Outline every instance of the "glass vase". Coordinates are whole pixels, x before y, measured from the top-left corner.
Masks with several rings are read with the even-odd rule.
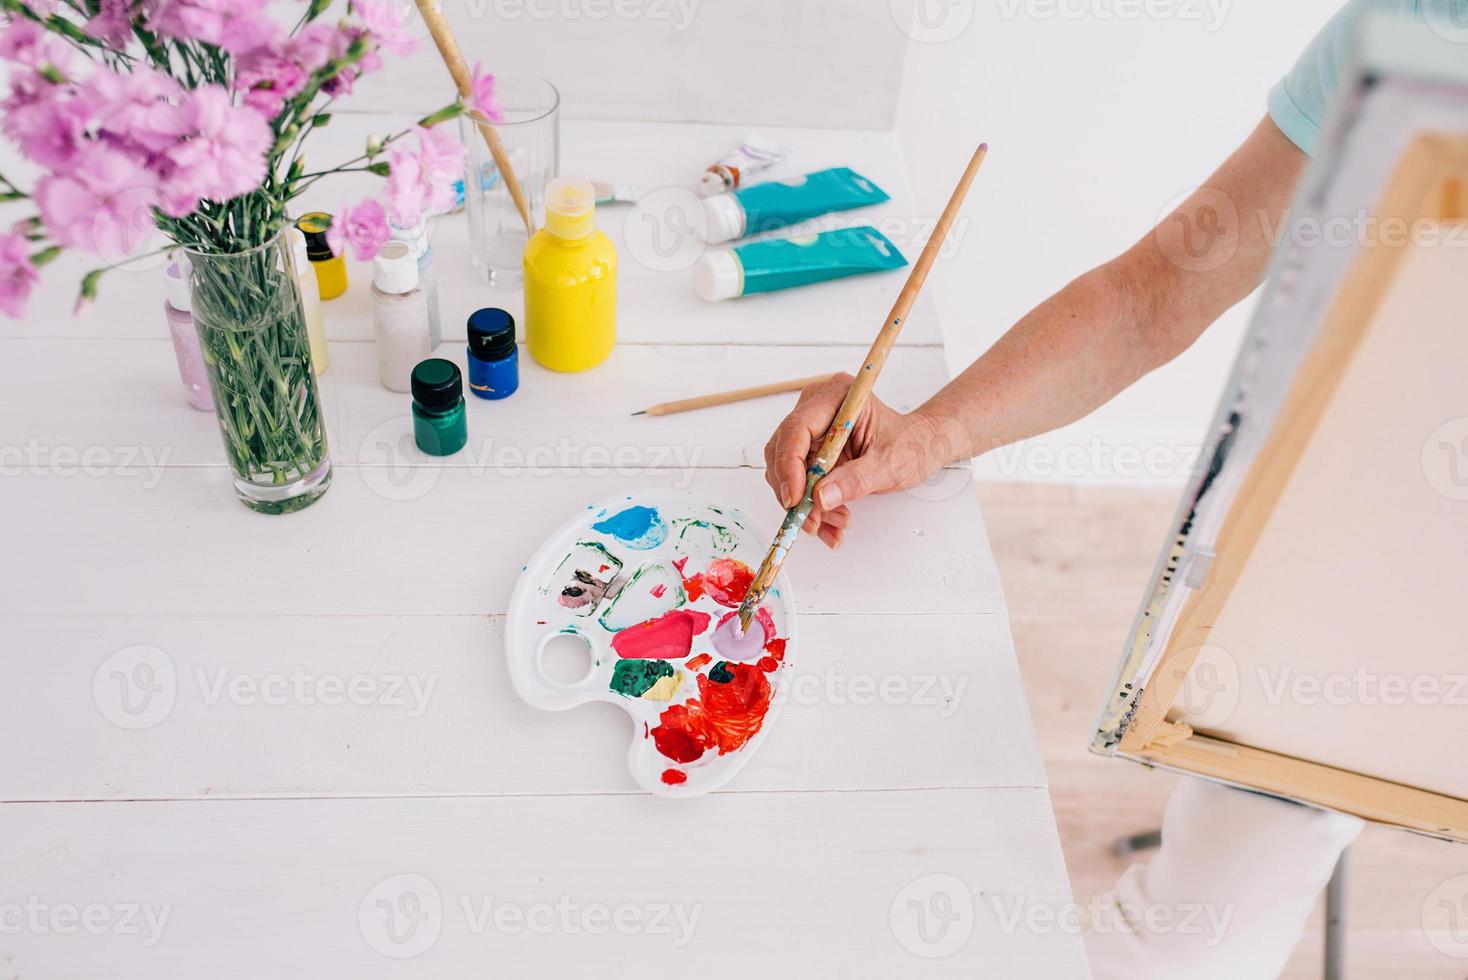
[[[321,496],[329,486],[331,471],[316,378],[312,367],[308,335],[289,239],[282,232],[267,244],[245,251],[221,254],[189,249],[192,305],[226,455],[240,501],[260,513],[281,514],[305,508]]]

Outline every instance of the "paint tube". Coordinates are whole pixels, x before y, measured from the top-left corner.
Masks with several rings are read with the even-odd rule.
[[[788,150],[750,133],[739,147],[708,168],[701,177],[698,186],[699,195],[705,197],[734,190],[742,185],[748,177],[781,161],[788,155]]]
[[[789,239],[758,241],[724,251],[706,253],[695,267],[695,287],[699,296],[709,302],[903,267],[908,263],[898,249],[872,226],[860,226]]]
[[[832,168],[784,181],[765,182],[730,193],[707,198],[702,201],[706,220],[703,230],[706,243],[715,244],[783,227],[818,215],[876,204],[888,200],[888,195],[873,182],[847,168]]]

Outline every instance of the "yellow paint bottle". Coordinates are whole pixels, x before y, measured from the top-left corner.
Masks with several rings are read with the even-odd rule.
[[[595,226],[595,190],[589,181],[578,178],[555,178],[546,187],[546,225],[532,236],[524,252],[524,320],[528,350],[535,360],[549,369],[568,372],[583,371],[599,364],[610,354],[615,342],[615,321],[617,254],[611,240]]]
[[[338,297],[346,291],[348,283],[346,264],[343,256],[333,254],[326,240],[326,231],[331,222],[331,216],[323,212],[312,212],[301,217],[297,222],[297,227],[306,237],[308,258],[315,272],[321,301]]]

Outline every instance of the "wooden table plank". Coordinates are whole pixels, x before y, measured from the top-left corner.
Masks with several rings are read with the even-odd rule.
[[[504,617],[248,617],[176,616],[99,619],[23,618],[4,622],[10,653],[1,656],[0,714],[7,729],[26,737],[0,741],[3,800],[68,800],[212,797],[580,794],[638,792],[624,762],[633,727],[625,713],[601,702],[564,712],[542,712],[519,701],[508,682],[503,643]],[[1044,786],[1044,776],[1024,712],[1007,624],[1002,616],[805,616],[778,715],[758,753],[729,791]],[[135,683],[144,662],[152,682]]]
[[[1087,976],[1079,937],[1051,919],[1047,928],[1027,927],[1026,911],[1064,910],[1069,896],[1048,800],[1041,789],[715,795],[670,804],[650,796],[464,799],[228,801],[106,804],[14,804],[0,808],[0,876],[20,911],[28,900],[42,910],[38,925],[5,937],[8,975],[28,978],[202,976],[223,979],[292,974],[320,978],[539,976],[662,974],[741,978],[773,971],[782,976],[995,976],[1055,980]],[[104,928],[58,935],[49,914],[90,905]],[[600,908],[624,908],[621,930],[598,919]],[[930,897],[937,885],[958,905]],[[126,933],[120,923],[127,908],[136,912]]]
[[[321,380],[321,397],[333,459],[337,462],[488,469],[499,461],[511,466],[565,459],[618,458],[625,469],[654,464],[684,469],[764,465],[763,443],[796,401],[794,393],[665,417],[632,417],[631,413],[658,402],[814,374],[837,367],[855,371],[867,351],[865,347],[625,346],[596,371],[574,376],[543,369],[521,350],[521,389],[500,402],[468,397],[469,446],[447,459],[422,454],[413,443],[409,395],[388,391],[378,381],[374,347],[370,343],[339,342],[331,344],[331,367]],[[47,376],[47,396],[0,415],[0,475],[24,475],[31,460],[104,453],[115,459],[127,447],[145,447],[166,465],[225,465],[214,415],[194,411],[185,404],[170,342],[159,340],[36,340],[0,340],[0,388],[21,391],[38,376]],[[941,348],[905,348],[895,351],[877,393],[901,412],[916,408],[947,381]],[[465,366],[464,345],[444,343],[435,354]]]
[[[99,476],[47,476],[8,481],[7,507],[24,518],[12,527],[0,576],[0,615],[438,615],[503,613],[521,566],[559,524],[594,501],[620,499],[642,487],[683,489],[746,514],[750,526],[771,534],[781,514],[762,478],[745,469],[614,474],[603,468],[515,473],[454,468],[337,467],[329,493],[305,512],[265,520],[236,502],[224,467],[175,467]],[[1001,613],[1004,604],[967,472],[948,470],[934,487],[865,501],[858,518],[866,528],[835,554],[811,539],[796,548],[787,567],[801,612],[942,613]]]

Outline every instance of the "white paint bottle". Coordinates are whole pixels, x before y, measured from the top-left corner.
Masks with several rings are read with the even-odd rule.
[[[408,244],[398,241],[388,241],[373,262],[374,337],[380,380],[386,389],[401,392],[410,392],[412,371],[417,364],[430,356],[430,327],[426,293],[420,282],[418,258]]]

